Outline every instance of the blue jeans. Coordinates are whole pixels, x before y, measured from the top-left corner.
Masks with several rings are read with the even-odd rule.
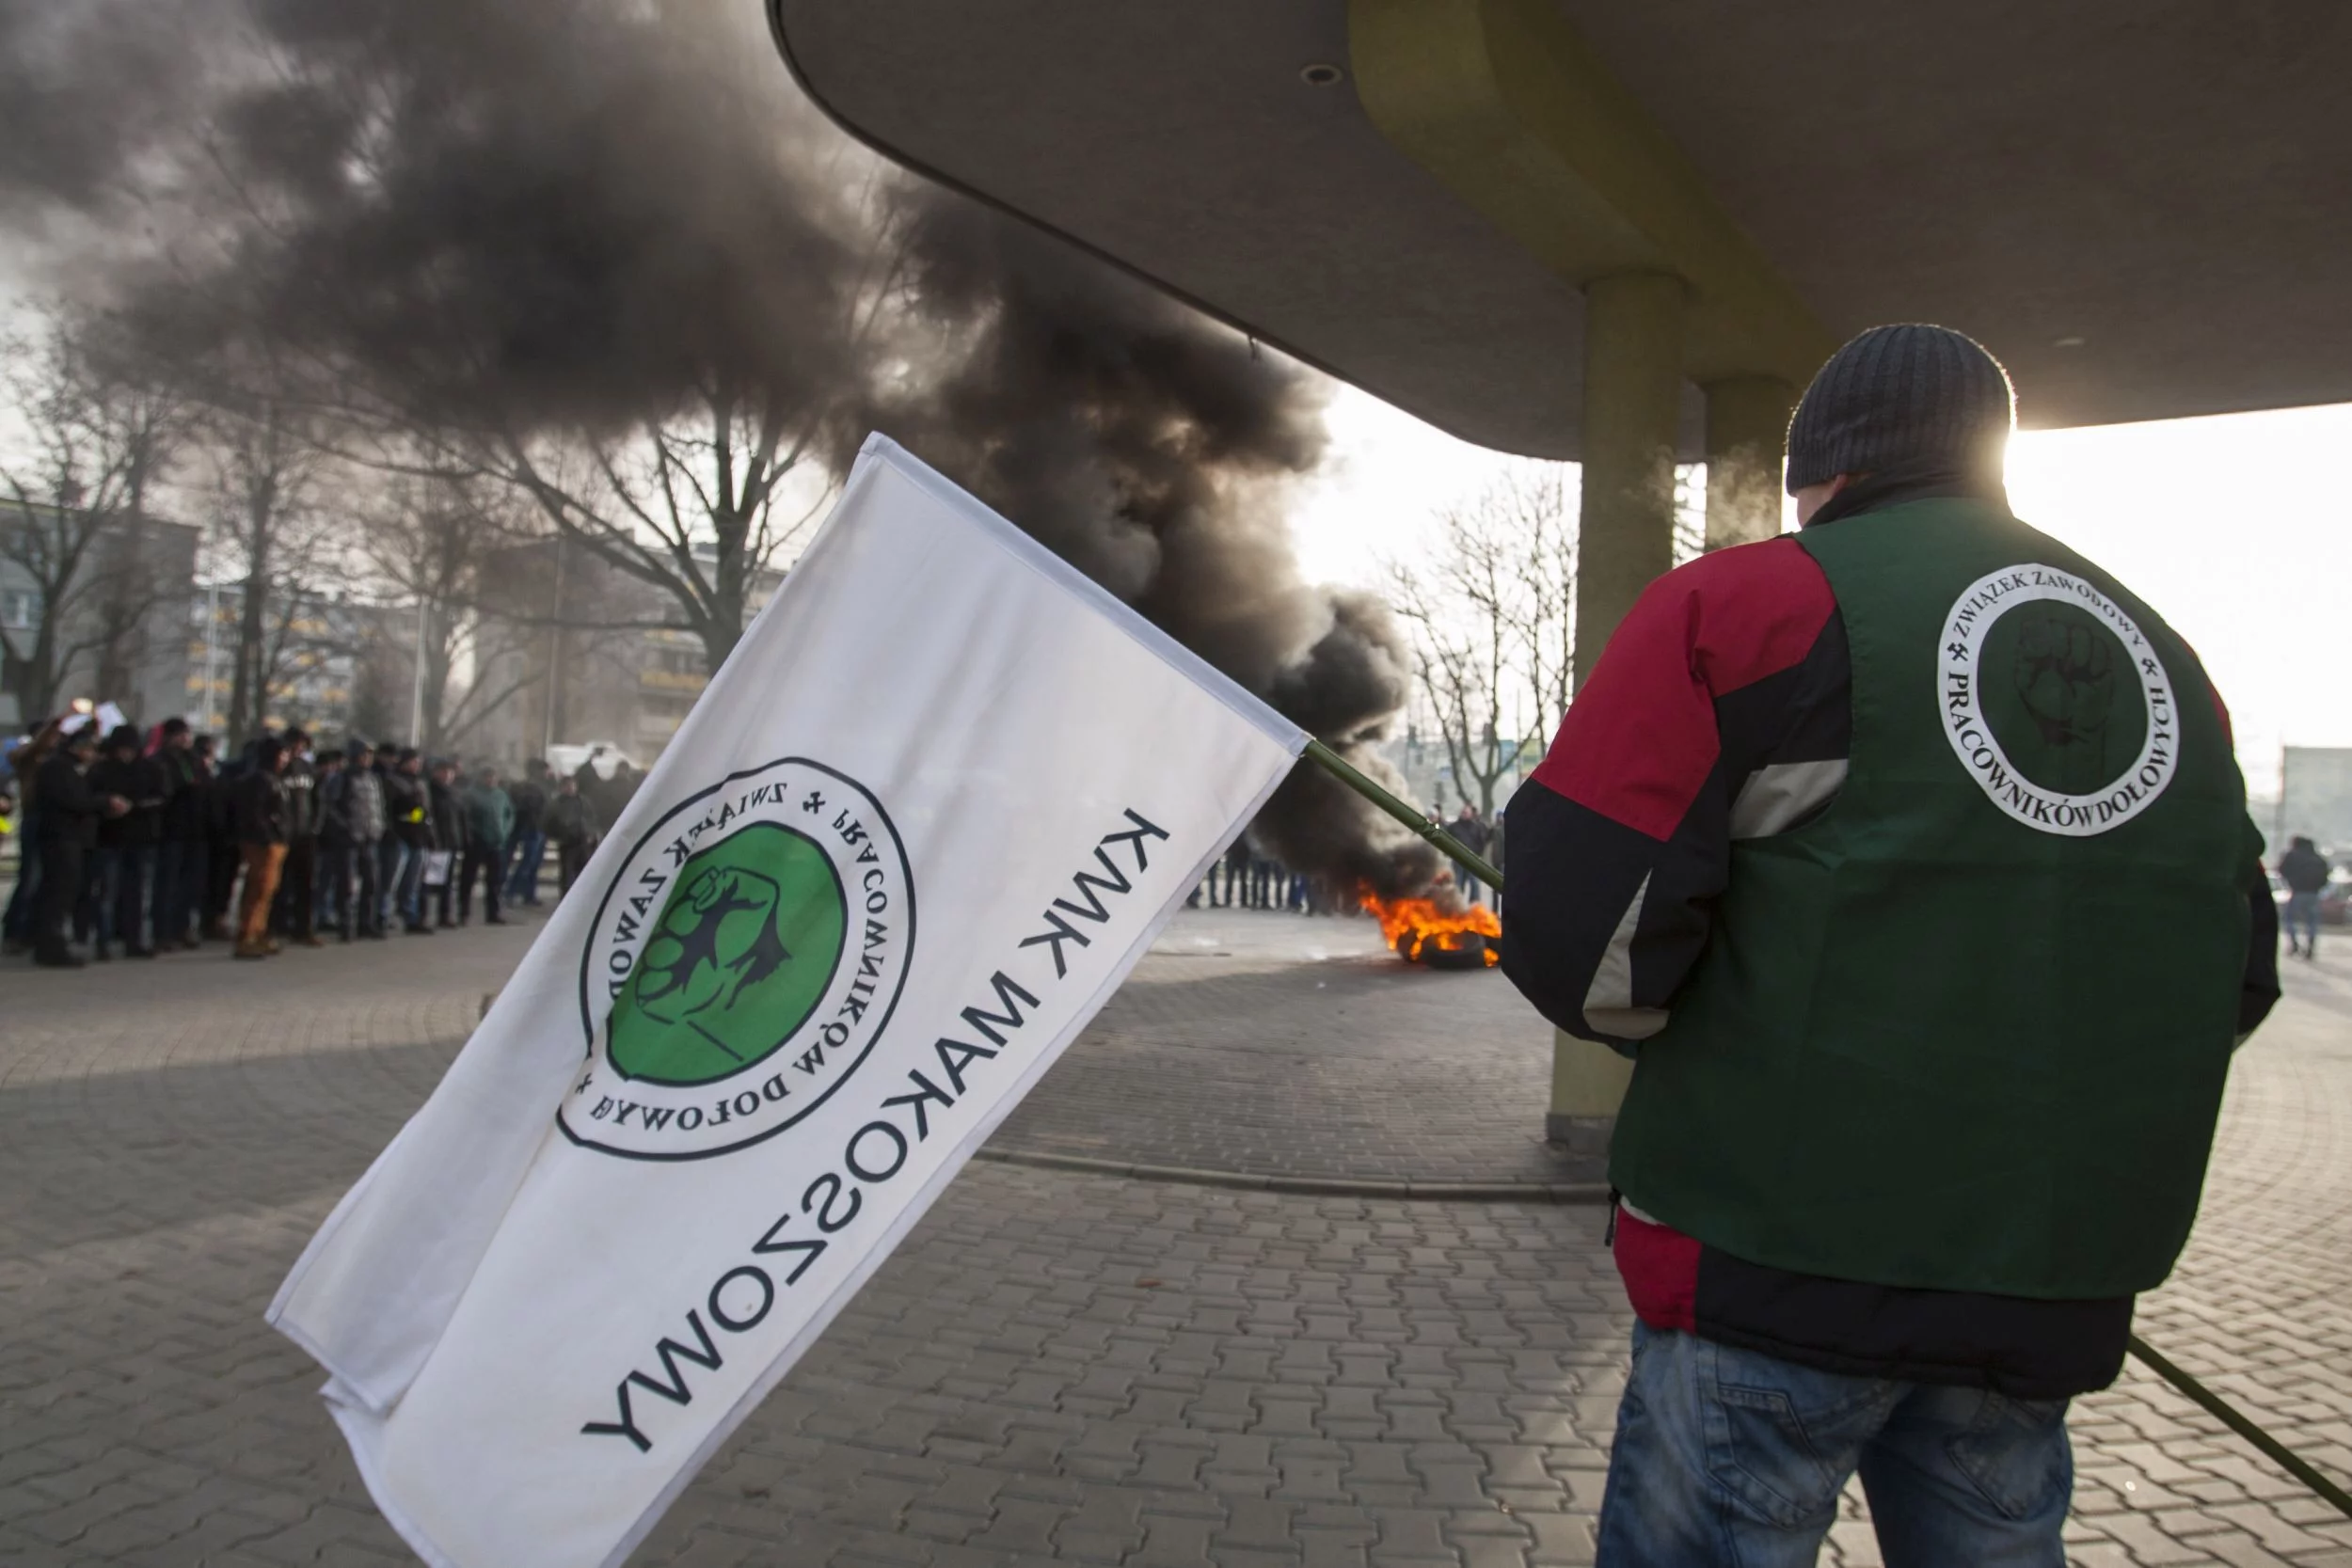
[[[2061,1536],[2074,1476],[2064,1420],[2066,1401],[2021,1401],[1990,1391],[1838,1374],[1637,1323],[1632,1374],[1620,1406],[1597,1541],[1597,1568],[1794,1568],[1814,1563],[1847,1480],[1858,1471],[1888,1568],[2064,1568]]]
[[[96,851],[97,932],[101,943],[116,943],[127,950],[139,950],[148,945],[146,938],[148,898],[154,873],[157,847],[150,843],[102,847]]]
[[[419,923],[419,897],[423,853],[388,835],[379,842],[380,893],[382,903],[376,927],[383,928],[396,919],[411,926]]]
[[[206,847],[203,842],[167,839],[159,846],[153,887],[153,927],[156,942],[189,941],[193,915],[201,905],[206,877]]]
[[[2291,949],[2296,948],[2298,928],[2301,932],[2300,950],[2308,954],[2314,953],[2319,927],[2319,893],[2290,893],[2283,911],[2283,920]]]
[[[505,874],[504,895],[507,900],[535,905],[539,903],[538,887],[547,841],[543,832],[525,832],[514,834],[508,847],[514,862]]]

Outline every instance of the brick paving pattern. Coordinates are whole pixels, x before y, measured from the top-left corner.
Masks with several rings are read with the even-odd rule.
[[[1181,919],[993,1142],[1000,1149],[1282,1177],[1455,1182],[1600,1182],[1605,1161],[1570,1156],[1541,1139],[1549,1083],[1551,1031],[1499,973],[1432,972],[1388,954],[1371,922],[1220,911]]]
[[[1477,1568],[1587,1562],[1628,1322],[1591,1208],[1296,1196],[977,1164],[686,1495],[635,1560],[674,1565],[1128,1563],[1143,1568]],[[207,955],[62,976],[0,969],[0,1563],[394,1564],[409,1559],[373,1510],[316,1396],[318,1370],[260,1323],[260,1311],[314,1225],[435,1080],[526,936],[512,932],[292,956],[258,970]],[[2199,1236],[2176,1281],[2143,1306],[2144,1332],[2336,1474],[2352,1476],[2352,1212],[2343,1201],[2352,1127],[2352,962],[2293,971],[2291,999],[2238,1066]],[[2151,1378],[2137,1372],[2076,1409],[2079,1481],[2070,1554],[2077,1563],[2352,1565],[2352,1528]],[[1218,916],[1180,926],[1104,1038],[1148,1030],[1168,1083],[1193,1076],[1255,1097],[1280,1080],[1199,1069],[1172,1008],[1188,996],[1217,1022],[1198,1055],[1234,1053],[1233,1020],[1306,1018],[1283,985],[1327,997],[1337,964],[1283,962],[1273,934]],[[1416,991],[1368,970],[1343,1035],[1358,1126],[1391,1072],[1402,1120],[1435,1117],[1438,1089],[1390,1033],[1479,1016],[1462,992]],[[1824,1560],[1875,1562],[1865,1518],[1851,1500]],[[1457,1055],[1446,1094],[1520,1096],[1483,1082],[1501,1057]],[[1037,1092],[1114,1097],[1066,1068]],[[1294,1021],[1276,1042],[1315,1062],[1315,1039]]]

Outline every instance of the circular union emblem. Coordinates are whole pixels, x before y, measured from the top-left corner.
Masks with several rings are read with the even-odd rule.
[[[638,840],[604,892],[581,961],[580,1002],[589,1066],[559,1112],[559,1124],[574,1141],[610,1153],[644,1159],[693,1159],[724,1153],[785,1131],[817,1108],[856,1070],[887,1023],[908,972],[914,914],[907,859],[891,823],[874,796],[840,772],[805,759],[787,758],[727,777],[674,806]]]
[[[2172,689],[2158,654],[2122,607],[2078,575],[2030,562],[1988,574],[1962,592],[1947,618],[1941,656],[1941,705],[1946,734],[1960,760],[1995,805],[2018,821],[2040,832],[2074,837],[2094,836],[2125,823],[2158,799],[2177,770],[2179,738]]]

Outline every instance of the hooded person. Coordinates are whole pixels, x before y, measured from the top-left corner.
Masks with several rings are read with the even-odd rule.
[[[1603,1502],[1597,1559],[1621,1565],[1810,1561],[1857,1472],[1889,1561],[2058,1562],[2071,1487],[2066,1404],[2120,1372],[2137,1295],[2167,1277],[2192,1225],[2230,1054],[2277,998],[2275,918],[2223,709],[2191,650],[2113,575],[2011,515],[2001,477],[2013,393],[1993,356],[1957,331],[1911,324],[1866,331],[1822,367],[1791,419],[1787,478],[1802,531],[1702,557],[1653,582],[1614,632],[1540,767],[1512,800],[1503,971],[1555,1025],[1634,1060],[1610,1150],[1613,1249],[1639,1323]]]

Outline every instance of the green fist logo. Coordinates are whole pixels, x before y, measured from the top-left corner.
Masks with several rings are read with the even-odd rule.
[[[2070,625],[2068,610],[2060,607],[2039,607],[2019,612],[2021,621],[2013,676],[2020,697],[2045,742],[2058,747],[2090,741],[2106,726],[2115,695],[2115,667],[2120,651],[2112,636],[2078,611],[2072,612],[2078,620]]]
[[[830,984],[843,948],[848,917],[843,892],[828,856],[807,837],[775,822],[755,823],[689,858],[671,880],[669,896],[611,1016],[611,1060],[626,1078],[676,1085],[705,1085],[730,1076],[771,1056],[804,1023]]]
[[[2020,774],[2043,788],[2079,796],[2107,788],[2137,754],[2145,734],[2147,717],[2137,684],[2128,677],[2128,653],[2113,631],[2075,605],[2043,600],[2026,603],[2003,615],[1985,639],[1985,712],[2004,752]],[[2005,664],[2008,679],[1997,678]]]

